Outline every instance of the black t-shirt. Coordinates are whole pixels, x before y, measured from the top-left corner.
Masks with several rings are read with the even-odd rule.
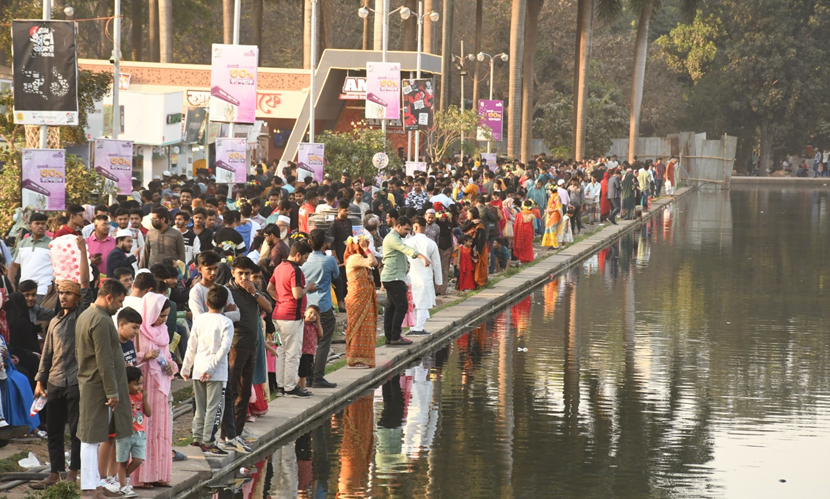
[[[241,234],[234,229],[229,227],[224,227],[215,233],[213,240],[216,246],[223,252],[232,251],[236,255],[241,255],[245,253],[246,247],[244,240]]]
[[[124,357],[125,364],[129,366],[135,366],[137,357],[136,350],[134,344],[132,340],[128,340],[128,341],[120,343]]]

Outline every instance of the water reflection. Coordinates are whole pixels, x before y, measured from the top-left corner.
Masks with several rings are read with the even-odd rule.
[[[830,271],[823,263],[830,249],[827,238],[814,237],[827,232],[827,193],[792,194],[735,190],[728,194],[702,193],[682,202],[644,226],[457,339],[431,357],[414,364],[304,436],[275,452],[233,496],[258,499],[269,497],[478,498],[547,497],[577,498],[826,497],[830,478],[821,468],[830,438],[830,341],[825,332],[830,313],[822,304]],[[804,226],[793,227],[792,220],[804,220]]]

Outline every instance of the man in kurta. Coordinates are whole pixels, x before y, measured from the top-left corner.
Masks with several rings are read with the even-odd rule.
[[[443,275],[440,266],[440,255],[437,244],[425,235],[427,224],[425,217],[417,217],[413,225],[413,236],[406,240],[405,244],[414,249],[421,255],[425,255],[430,262],[434,264],[426,267],[423,262],[416,258],[409,258],[410,269],[409,269],[415,313],[415,324],[410,330],[408,334],[413,335],[424,335],[429,334],[425,329],[425,324],[429,317],[429,309],[435,307],[436,303],[435,286],[443,283]]]
[[[80,414],[78,428],[78,437],[81,442],[81,482],[82,498],[123,497],[123,494],[110,492],[102,486],[98,468],[98,448],[102,442],[107,441],[110,428],[114,428],[117,440],[132,435],[133,429],[125,364],[120,342],[112,316],[121,308],[127,289],[117,280],[109,279],[102,282],[96,301],[78,317],[76,324],[76,355],[78,366],[78,381],[80,396]]]

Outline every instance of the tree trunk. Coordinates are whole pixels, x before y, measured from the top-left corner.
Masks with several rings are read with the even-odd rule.
[[[450,104],[451,90],[451,82],[452,55],[454,8],[454,0],[443,0],[443,6],[442,43],[441,47],[442,61],[441,90],[440,109],[444,110],[448,108]]]
[[[512,0],[510,39],[509,86],[508,91],[509,111],[507,141],[507,157],[512,158],[518,158],[518,152],[522,115],[521,111],[523,47],[527,0]]]
[[[108,59],[113,50],[112,42],[105,32],[102,29],[99,33],[99,59]],[[99,1],[96,6],[96,16],[100,18],[106,17],[110,15],[109,4],[103,1]]]
[[[223,44],[232,44],[233,40],[233,28],[234,6],[233,0],[222,0],[223,16]]]
[[[311,43],[312,25],[311,18],[312,0],[304,0],[303,21],[303,69],[311,69]]]
[[[369,16],[363,20],[363,27],[362,46],[362,50],[369,50],[370,34],[370,27]],[[369,0],[361,0],[361,6],[368,8],[369,6]]]
[[[759,176],[765,176],[772,166],[772,157],[771,153],[773,137],[773,133],[770,124],[770,119],[767,117],[762,117],[760,125],[760,159]]]
[[[158,0],[159,4],[159,17],[160,39],[160,62],[165,63],[173,63],[173,0]]]
[[[427,17],[426,17],[424,21],[423,46],[422,50],[425,53],[434,53],[436,48],[435,41],[437,31],[434,23]],[[433,0],[424,0],[424,13],[427,14],[436,9],[437,2]]]
[[[522,119],[521,142],[521,162],[527,164],[531,159],[532,152],[533,122],[533,115],[535,110],[533,93],[535,82],[534,78],[535,52],[537,41],[539,16],[543,5],[544,0],[527,0],[527,14],[525,24],[522,87]]]
[[[332,42],[332,10],[334,2],[326,0],[318,0],[317,8],[318,20],[318,41],[316,54],[317,64],[320,61],[323,51],[328,48],[333,47]]]
[[[576,46],[575,57],[574,112],[574,159],[578,161],[582,160],[584,156],[587,111],[586,107],[588,88],[589,69],[592,41],[592,28],[594,13],[594,0],[579,0],[578,9]]]
[[[650,19],[653,10],[651,5],[646,5],[640,14],[638,24],[638,28],[634,47],[633,70],[630,109],[630,124],[628,160],[633,166],[634,158],[637,154],[644,85],[644,81],[648,51],[648,36]]]
[[[483,0],[476,0],[476,12],[475,25],[474,46],[474,50],[473,54],[478,54],[481,50],[481,43],[483,16]],[[472,62],[472,77],[473,81],[472,102],[472,108],[477,110],[478,102],[480,95],[480,78],[479,69],[480,63],[476,60]],[[460,55],[464,57],[465,53]]]
[[[133,61],[141,61],[143,58],[143,34],[142,17],[143,15],[142,0],[132,0],[131,9],[131,27],[132,57]]]
[[[403,4],[411,10],[412,14],[407,20],[403,21],[402,46],[402,51],[416,51],[417,35],[417,28],[418,0],[405,0]]]
[[[158,0],[149,0],[149,27],[148,31],[149,37],[149,60],[153,62],[158,62],[160,57],[159,54],[159,9]]]
[[[263,51],[262,44],[263,25],[264,7],[263,0],[253,0],[252,4],[253,18],[253,44],[259,47],[257,65],[261,65]]]

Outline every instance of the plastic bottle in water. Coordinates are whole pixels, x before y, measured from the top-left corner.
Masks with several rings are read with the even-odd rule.
[[[47,401],[46,397],[41,395],[36,398],[33,403],[30,410],[30,416],[34,416],[42,410],[45,405]]]

